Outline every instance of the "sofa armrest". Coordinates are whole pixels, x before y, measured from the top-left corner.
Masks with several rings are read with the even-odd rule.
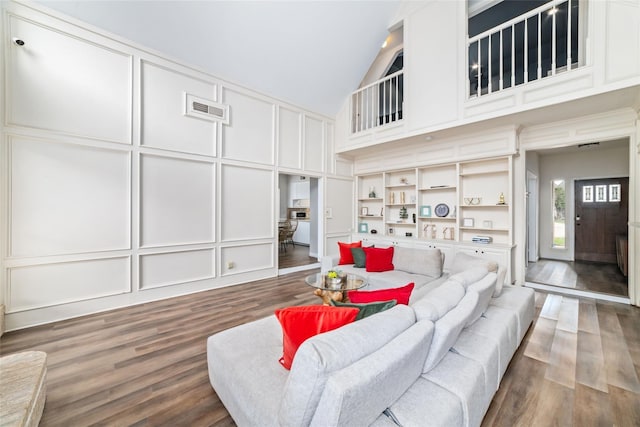
[[[336,265],[337,267],[340,257],[339,255],[328,255],[330,256],[326,256],[322,257],[321,262],[321,272],[326,272],[333,269]]]

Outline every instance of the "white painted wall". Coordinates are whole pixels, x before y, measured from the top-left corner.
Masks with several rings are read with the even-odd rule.
[[[67,22],[63,16],[56,16],[12,2],[3,2],[4,41],[20,36],[25,46],[3,43],[4,87],[9,88],[3,108],[8,111],[2,124],[2,198],[3,214],[0,301],[6,304],[8,330],[157,299],[275,276],[278,256],[276,224],[280,214],[278,191],[280,174],[311,175],[321,184],[330,178],[344,185],[316,185],[321,210],[326,199],[338,201],[332,220],[342,226],[352,224],[351,194],[343,189],[352,185],[350,160],[333,158],[333,124],[330,119],[232,84],[98,31]],[[230,105],[230,124],[226,125],[183,115],[185,93]],[[323,249],[316,235],[315,250]],[[314,229],[322,230],[325,223],[318,223]]]
[[[576,180],[602,178],[629,177],[629,147],[627,142],[625,146],[594,151],[584,148],[579,152],[543,154],[539,156],[540,164],[539,187],[539,251],[542,258],[565,260],[570,261],[574,260],[575,226],[574,184]],[[553,231],[551,181],[562,178],[565,182],[566,198],[566,249],[560,249],[552,247],[552,232]],[[602,142],[603,148],[607,142]]]

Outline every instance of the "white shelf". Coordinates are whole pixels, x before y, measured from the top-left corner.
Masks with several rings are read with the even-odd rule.
[[[418,190],[422,192],[433,191],[452,190],[458,189],[457,188],[457,186],[436,186],[432,187],[421,188]]]
[[[457,219],[457,217],[440,217],[434,216],[432,217],[418,217],[418,219],[428,221],[432,220],[436,220],[441,221],[441,220],[448,221],[456,221]]]
[[[389,185],[385,186],[386,189],[390,189],[407,188],[415,189],[415,185],[410,183],[406,183],[408,184],[399,184]]]
[[[370,198],[366,197],[368,198],[361,198],[357,200],[360,202],[380,202],[384,200],[381,198]]]
[[[507,208],[510,206],[507,204],[489,204],[469,205],[464,204],[459,206],[461,207],[460,208]]]
[[[489,228],[479,227],[466,227],[462,226],[461,225],[460,230],[473,231],[494,232],[498,232],[502,233],[504,232],[508,232],[509,230],[508,228],[498,227]]]

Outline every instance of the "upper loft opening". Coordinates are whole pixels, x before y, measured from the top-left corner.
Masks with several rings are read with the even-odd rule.
[[[397,122],[402,119],[403,115],[404,90],[403,73],[403,27],[401,26],[391,32],[385,40],[377,56],[362,81],[358,90],[351,95],[351,132],[355,133],[388,124]]]
[[[582,28],[584,8],[580,8],[580,0],[554,0],[550,1],[534,0],[468,0],[468,97],[481,96],[515,86],[537,80],[576,68],[582,64]],[[482,5],[489,6],[483,10]]]

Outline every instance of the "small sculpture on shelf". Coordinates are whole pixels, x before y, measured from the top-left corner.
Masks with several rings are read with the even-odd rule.
[[[405,192],[403,191],[404,192],[400,192],[400,203],[403,204],[405,203]]]
[[[390,204],[394,204],[395,202],[394,198],[395,200],[394,192],[390,192],[389,201]]]
[[[506,204],[505,199],[504,193],[501,192],[499,196],[499,200],[497,204],[500,205],[504,205]]]
[[[408,218],[407,208],[404,206],[402,206],[399,213],[400,219],[402,219],[403,220]]]
[[[368,197],[371,198],[376,198],[376,196],[375,187],[370,187]]]

